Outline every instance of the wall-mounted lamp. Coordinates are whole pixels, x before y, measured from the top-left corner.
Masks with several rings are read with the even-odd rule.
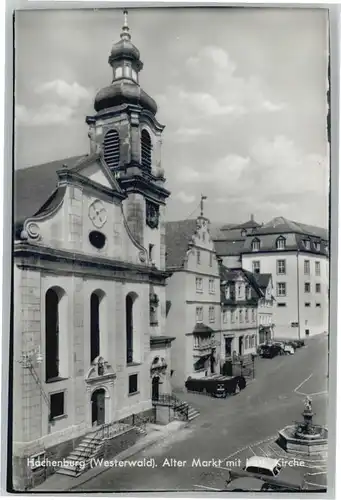
[[[38,347],[25,352],[22,352],[21,357],[19,363],[23,365],[25,367],[29,367],[33,365],[34,361],[35,360],[37,364],[41,364],[42,360],[43,362],[43,357],[40,350],[40,346],[38,346]]]

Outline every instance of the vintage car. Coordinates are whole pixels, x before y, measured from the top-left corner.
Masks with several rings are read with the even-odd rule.
[[[260,356],[264,358],[272,358],[280,354],[281,354],[282,350],[281,346],[276,344],[272,344],[270,345],[264,345],[261,351]]]
[[[246,387],[246,381],[244,377],[240,376],[230,377],[226,377],[220,376],[218,377],[205,377],[196,379],[196,378],[189,377],[185,383],[185,386],[188,391],[203,393],[208,393],[213,397],[224,398],[230,395],[235,394],[242,390]]]
[[[288,344],[289,344],[296,349],[296,348],[300,348],[304,346],[305,344],[304,340],[292,340],[294,341],[289,341]]]
[[[274,458],[258,456],[254,456],[246,460],[246,466],[242,469],[230,469],[226,482],[228,488],[231,489],[231,485],[235,492],[237,487],[241,491],[247,491],[246,486],[251,487],[251,482],[245,480],[251,478],[259,480],[259,483],[253,480],[252,487],[261,489],[250,491],[263,491],[267,490],[284,491],[299,491],[305,489],[305,483],[302,473],[291,467],[282,467],[280,460]],[[241,480],[237,483],[235,482]]]
[[[268,478],[276,478],[281,480],[281,482],[285,482],[287,486],[303,487],[304,481],[301,474],[295,469],[291,467],[282,467],[280,460],[274,458],[258,456],[253,456],[247,460],[244,470],[249,473],[251,473],[264,480]]]
[[[287,343],[284,345],[284,349],[283,349],[285,354],[287,354],[291,355],[295,354],[295,349],[291,344]]]

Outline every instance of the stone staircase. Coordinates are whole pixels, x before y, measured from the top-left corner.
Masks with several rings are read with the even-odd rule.
[[[176,417],[182,420],[186,419],[187,421],[191,421],[196,418],[200,415],[199,411],[194,408],[186,402],[184,401],[179,401],[179,402],[175,407],[174,405],[174,410]]]
[[[188,403],[179,399],[175,394],[163,394],[158,396],[157,400],[153,400],[153,406],[164,406],[172,408],[174,412],[174,418],[178,420],[187,421],[191,421],[200,415],[199,411],[194,408]]]
[[[144,425],[132,425],[121,423],[112,423],[104,425],[99,429],[88,434],[84,438],[80,443],[63,461],[63,465],[56,470],[56,473],[76,477],[82,474],[90,468],[92,460],[102,458],[104,451],[104,447],[106,440],[111,439],[119,435],[132,429],[135,429],[139,434],[144,435],[148,433]]]
[[[87,435],[75,449],[63,460],[63,464],[60,468],[56,470],[56,473],[70,476],[77,477],[86,471],[90,467],[90,463],[92,459],[100,458],[101,452],[103,451],[104,439],[97,437],[96,431]]]

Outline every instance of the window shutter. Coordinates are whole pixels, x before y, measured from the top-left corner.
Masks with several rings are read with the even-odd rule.
[[[149,170],[151,169],[152,157],[152,148],[151,139],[149,133],[145,130],[143,130],[141,136],[141,158],[142,166],[147,169]]]
[[[105,161],[110,168],[114,168],[119,165],[120,157],[120,143],[119,136],[118,132],[114,130],[110,130],[105,136],[104,141],[104,157]]]

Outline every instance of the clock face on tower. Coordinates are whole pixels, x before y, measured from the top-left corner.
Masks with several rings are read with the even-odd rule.
[[[103,227],[107,220],[107,212],[103,204],[100,200],[95,200],[89,207],[89,218],[92,222],[95,227],[99,228]]]

